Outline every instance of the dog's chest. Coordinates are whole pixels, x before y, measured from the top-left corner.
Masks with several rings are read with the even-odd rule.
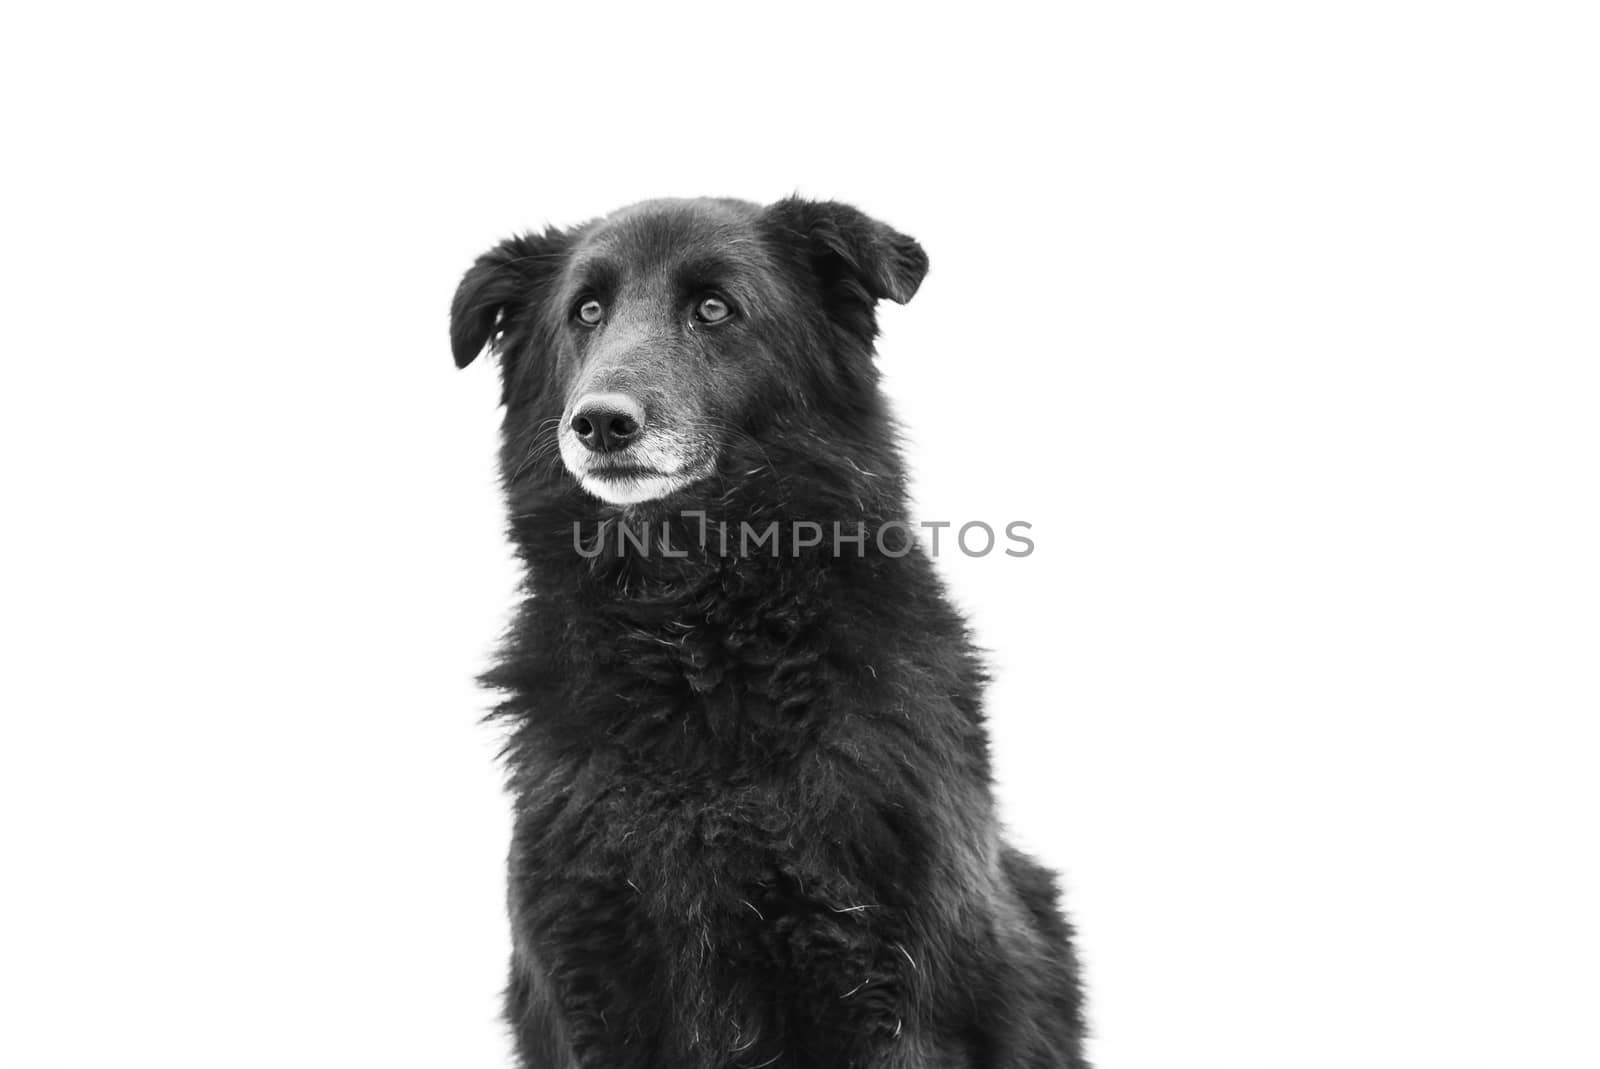
[[[816,1019],[873,1012],[905,966],[895,912],[878,899],[846,836],[830,823],[807,783],[796,781],[734,787],[630,777],[609,769],[595,776],[574,776],[565,787],[531,799],[519,818],[511,888],[518,922],[536,946],[538,957],[567,979],[567,991],[595,990],[568,1009],[575,1019],[612,1034],[621,1017],[648,1033],[660,1021],[680,1022],[704,1044],[712,1037],[736,1047],[738,1038],[777,1027],[767,1016],[775,1004]]]
[[[824,870],[838,867],[818,840],[819,813],[804,799],[804,791],[789,783],[733,786],[612,773],[596,777],[598,783],[587,792],[580,787],[566,798],[552,799],[551,835],[566,841],[549,844],[571,857],[573,871],[599,880],[619,879],[647,905],[677,915],[711,911],[763,893],[777,882],[824,878]]]
[[[590,906],[613,911],[662,939],[717,945],[726,953],[779,954],[773,938],[840,917],[866,921],[868,909],[880,909],[870,887],[874,859],[862,856],[849,802],[825,779],[802,775],[774,776],[763,783],[731,784],[690,776],[642,775],[595,762],[523,795],[514,846],[514,888],[544,911]]]

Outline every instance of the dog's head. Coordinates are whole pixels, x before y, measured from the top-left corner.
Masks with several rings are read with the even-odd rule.
[[[793,198],[765,207],[734,200],[650,201],[581,226],[510,238],[479,258],[460,284],[452,309],[451,335],[456,364],[465,367],[488,345],[500,356],[506,409],[506,474],[510,481],[543,465],[556,476],[555,461],[589,493],[610,504],[627,505],[665,497],[710,477],[734,456],[758,455],[771,432],[829,412],[828,431],[848,434],[850,420],[884,420],[869,359],[878,300],[909,301],[924,277],[928,262],[918,243],[846,205]]]

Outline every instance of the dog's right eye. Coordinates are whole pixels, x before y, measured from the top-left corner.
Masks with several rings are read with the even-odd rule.
[[[588,299],[579,304],[575,313],[578,320],[583,324],[589,326],[597,325],[604,317],[604,306],[597,299]]]

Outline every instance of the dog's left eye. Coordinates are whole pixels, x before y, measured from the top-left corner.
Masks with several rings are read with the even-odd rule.
[[[696,307],[694,316],[701,322],[710,324],[720,322],[730,317],[732,313],[731,308],[725,300],[715,296],[709,296],[702,299]]]

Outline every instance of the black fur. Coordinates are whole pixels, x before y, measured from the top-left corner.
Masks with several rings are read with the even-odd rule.
[[[515,814],[508,897],[515,941],[506,1009],[524,1067],[535,1068],[1001,1069],[1084,1066],[1078,975],[1052,875],[1000,840],[981,705],[984,673],[964,625],[924,554],[808,548],[743,557],[699,546],[694,510],[731,524],[805,521],[877,524],[907,518],[903,469],[872,357],[877,300],[909,301],[928,267],[918,243],[844,205],[790,199],[764,208],[733,201],[651,202],[581,227],[510,239],[476,261],[455,296],[451,334],[456,363],[465,366],[490,344],[501,360],[506,411],[501,461],[515,547],[526,570],[526,595],[488,683],[502,690]],[[712,475],[663,499],[622,508],[581,490],[554,450],[553,429],[596,339],[573,325],[570,303],[581,285],[603,288],[614,302],[658,300],[663,309],[697,286],[738,294],[739,322],[708,331],[662,313],[639,346],[670,373],[658,386],[690,397],[717,461]],[[682,558],[603,540],[592,559],[574,549],[574,523],[588,540],[602,523],[665,526]]]

